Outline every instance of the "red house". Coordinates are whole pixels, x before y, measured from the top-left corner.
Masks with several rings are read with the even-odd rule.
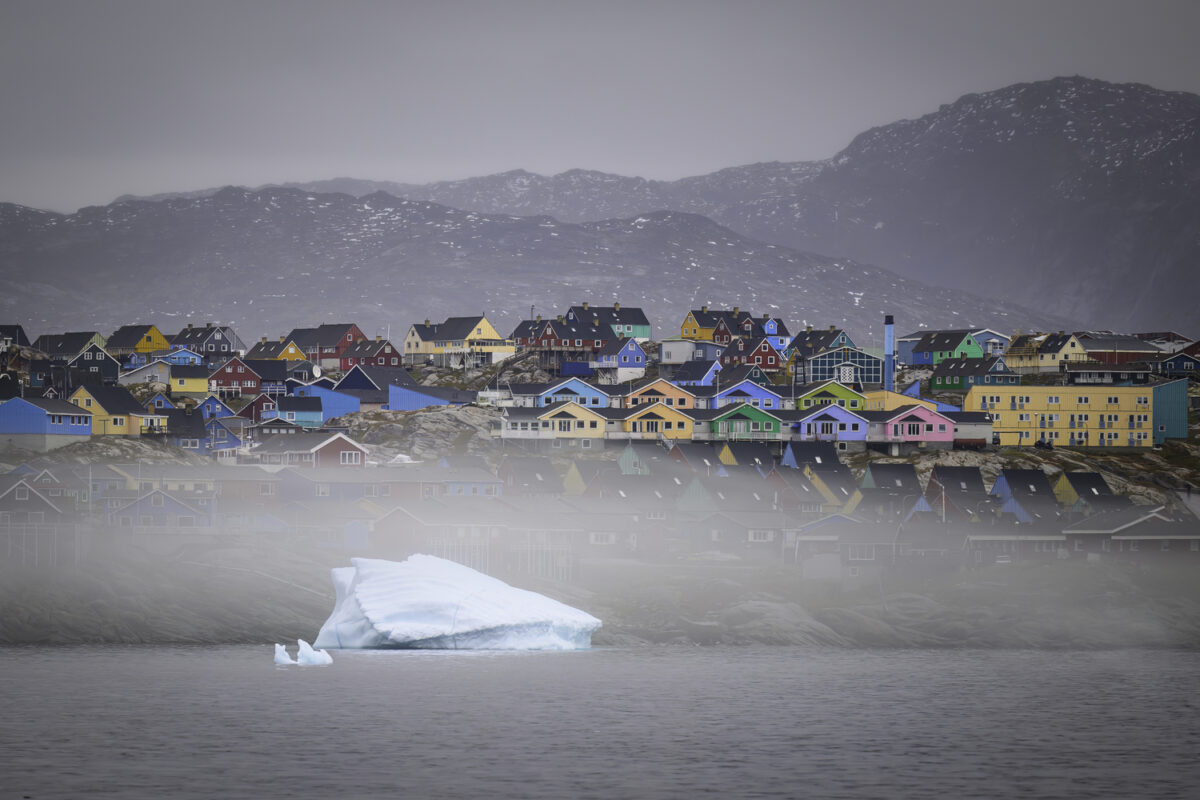
[[[739,338],[730,343],[721,354],[720,359],[723,368],[736,367],[746,365],[757,366],[764,371],[778,371],[783,365],[783,358],[771,345],[765,337],[752,340],[744,338]]]
[[[365,339],[352,344],[341,353],[339,367],[340,371],[344,373],[357,365],[382,366],[401,366],[401,353],[393,346],[391,342],[381,337],[377,337],[373,340]]]
[[[219,397],[224,397],[248,395],[255,396],[260,393],[261,377],[240,358],[235,356],[216,369],[209,377],[209,391]]]
[[[307,329],[294,329],[286,338],[295,342],[305,353],[308,360],[324,368],[335,369],[339,367],[341,357],[346,350],[357,342],[367,339],[358,326],[352,323],[330,323]]]

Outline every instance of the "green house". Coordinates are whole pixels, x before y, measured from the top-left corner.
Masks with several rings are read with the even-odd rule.
[[[836,405],[850,410],[859,411],[865,409],[866,399],[864,395],[846,386],[835,381],[828,381],[820,383],[803,385],[797,388],[795,396],[796,408],[800,410],[806,410],[823,405]]]
[[[729,441],[750,440],[773,440],[778,438],[783,423],[779,418],[764,410],[745,403],[740,403],[714,411],[707,424],[712,439]]]

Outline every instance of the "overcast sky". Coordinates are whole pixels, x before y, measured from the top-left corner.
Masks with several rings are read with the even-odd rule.
[[[65,211],[122,195],[348,176],[409,182],[455,179],[519,168],[549,174],[579,167],[667,180],[755,161],[820,159],[831,156],[865,128],[927,113],[963,94],[1071,73],[1200,93],[1200,0],[991,0],[780,2],[676,0],[627,2],[456,2],[452,0],[311,3],[289,0],[223,2],[3,0],[0,9],[0,200]]]

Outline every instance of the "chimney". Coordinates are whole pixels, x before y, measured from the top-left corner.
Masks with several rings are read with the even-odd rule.
[[[190,322],[186,326],[188,330],[193,329],[193,324]]]
[[[424,325],[427,327],[430,326],[430,319],[426,318],[424,321]]]
[[[764,323],[769,321],[770,317],[769,318],[769,313],[764,313],[763,316],[763,321]]]
[[[585,301],[585,302],[582,303],[582,307],[585,311],[589,309],[589,303]]]
[[[382,336],[380,335],[376,335],[375,340],[377,342],[381,342],[382,340]]]
[[[536,320],[538,322],[542,321],[542,315],[537,315]]]
[[[884,389],[890,392],[894,390],[895,366],[895,352],[894,319],[892,314],[886,314],[884,321]]]
[[[806,332],[812,332],[812,327],[811,325],[807,325],[806,328]]]
[[[279,340],[281,344],[285,342],[285,338],[287,338],[283,335],[282,334],[279,338]]]
[[[614,306],[614,310],[619,312],[620,308],[620,303],[615,301]]]
[[[836,326],[831,324],[829,327],[829,331],[831,331],[831,332],[836,330]]]
[[[267,342],[268,338],[264,335],[261,339],[261,344],[265,345]]]
[[[732,310],[733,316],[736,317],[739,313],[739,307],[735,306]]]
[[[702,305],[700,309],[702,313],[707,313],[708,309],[708,305]]]

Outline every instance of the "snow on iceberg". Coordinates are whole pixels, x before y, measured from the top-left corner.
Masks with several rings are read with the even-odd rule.
[[[297,640],[298,647],[297,664],[302,665],[328,665],[333,663],[332,657],[323,649],[315,650],[309,643],[302,639]]]
[[[316,648],[498,649],[503,650],[569,650],[590,648],[591,634],[602,625],[600,619],[540,594],[517,588],[457,563],[429,555],[413,555],[403,562],[361,558],[352,559],[353,567],[334,568],[332,577],[336,592],[335,608],[315,639]]]
[[[284,645],[275,642],[274,649],[274,663],[277,665],[292,665],[297,663],[288,654]]]

